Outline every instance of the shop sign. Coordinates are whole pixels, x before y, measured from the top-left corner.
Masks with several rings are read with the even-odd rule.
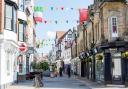
[[[109,49],[111,53],[117,53],[117,48],[111,48]]]

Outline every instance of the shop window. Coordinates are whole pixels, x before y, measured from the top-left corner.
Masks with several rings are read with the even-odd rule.
[[[110,20],[110,24],[109,25],[110,29],[111,37],[118,37],[118,28],[117,17],[116,16],[112,16]]]

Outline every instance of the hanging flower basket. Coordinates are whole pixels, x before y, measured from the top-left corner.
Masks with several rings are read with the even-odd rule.
[[[125,55],[128,59],[128,52],[126,52]]]
[[[97,55],[96,58],[96,60],[102,60],[103,58],[103,56],[101,55]]]
[[[122,57],[124,58],[128,58],[128,52],[124,52],[123,54],[122,52]]]

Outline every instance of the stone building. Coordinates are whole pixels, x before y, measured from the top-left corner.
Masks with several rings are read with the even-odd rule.
[[[86,61],[87,65],[87,76],[89,72],[88,69],[88,64],[92,64],[91,65],[91,73],[92,75],[88,78],[90,78],[97,81],[104,81],[105,84],[112,83],[125,84],[123,83],[127,82],[127,67],[128,63],[126,59],[127,59],[127,48],[128,43],[126,39],[127,39],[127,18],[126,20],[128,10],[126,2],[122,0],[104,0],[99,1],[95,0],[93,5],[88,6],[89,14],[87,23],[84,24],[87,31],[85,33],[85,47],[87,47],[87,50],[85,50],[85,57],[87,58],[83,59]],[[87,62],[91,61],[88,63]]]

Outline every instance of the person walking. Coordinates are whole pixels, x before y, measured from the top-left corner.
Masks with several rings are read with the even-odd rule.
[[[59,68],[59,74],[61,78],[63,76],[62,71],[62,67]]]
[[[70,65],[68,65],[67,70],[68,77],[71,77],[71,70]]]

